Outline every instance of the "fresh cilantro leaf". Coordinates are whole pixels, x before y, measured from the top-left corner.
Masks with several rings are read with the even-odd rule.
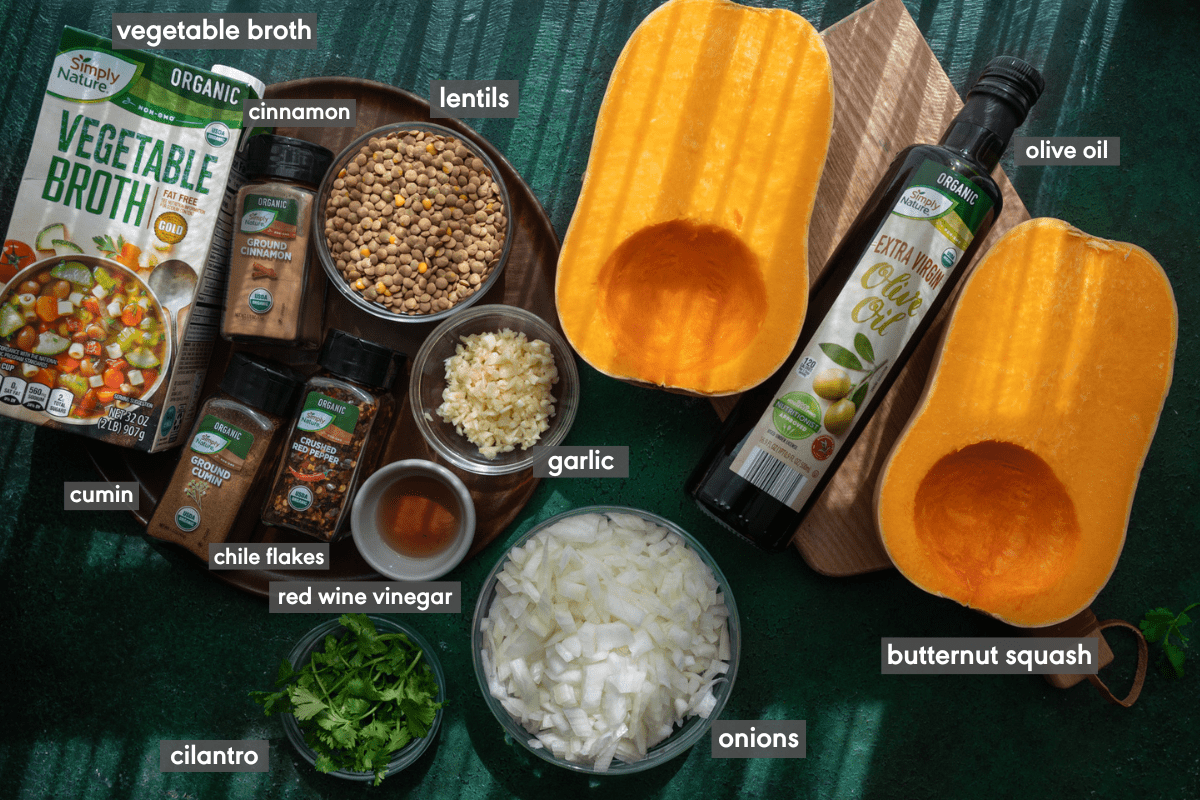
[[[1164,608],[1160,608],[1148,612],[1139,624],[1140,629],[1142,630],[1147,642],[1152,643],[1156,642],[1163,637],[1174,623],[1175,617],[1170,611]]]
[[[276,686],[284,686],[292,679],[295,674],[295,670],[289,661],[286,658],[281,660],[280,666],[276,680]]]
[[[1148,643],[1162,642],[1164,663],[1163,668],[1168,675],[1172,671],[1178,677],[1184,677],[1184,662],[1189,638],[1181,629],[1192,621],[1186,612],[1200,606],[1200,602],[1188,606],[1176,616],[1166,608],[1159,608],[1148,611],[1138,625]],[[1174,636],[1178,643],[1172,640]]]
[[[1166,657],[1177,677],[1183,677],[1184,673],[1183,666],[1185,655],[1182,649],[1171,642],[1164,640],[1163,646]]]
[[[290,695],[293,707],[292,712],[298,720],[306,720],[315,716],[327,708],[327,704],[316,696],[310,691],[301,687],[296,687],[291,690]]]

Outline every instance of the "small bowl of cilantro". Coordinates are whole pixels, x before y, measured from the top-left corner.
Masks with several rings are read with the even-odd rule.
[[[430,644],[413,629],[380,616],[348,613],[309,630],[281,664],[274,692],[252,691],[249,696],[269,715],[282,712],[285,734],[303,757],[320,771],[344,779],[375,784],[413,764],[430,745],[442,721],[446,678]]]

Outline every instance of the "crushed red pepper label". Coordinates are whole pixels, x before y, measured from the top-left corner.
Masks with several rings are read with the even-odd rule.
[[[359,410],[356,405],[336,400],[318,392],[310,392],[307,396],[297,424],[298,430],[314,433],[329,441],[344,445],[350,442],[358,421]]]

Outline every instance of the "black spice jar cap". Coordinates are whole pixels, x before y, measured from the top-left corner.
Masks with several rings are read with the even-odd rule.
[[[263,360],[259,360],[240,352],[231,354],[229,365],[220,385],[221,390],[247,405],[276,416],[285,416],[292,411],[295,392],[304,380],[303,376],[285,365]]]
[[[329,149],[308,141],[274,134],[258,134],[249,139],[246,153],[247,173],[252,177],[269,177],[295,181],[316,187],[320,184],[332,163],[334,155]]]
[[[390,349],[332,328],[326,336],[318,360],[322,367],[344,379],[367,386],[389,389],[396,373],[402,367],[404,356]]]
[[[1019,111],[1018,125],[1022,122],[1045,88],[1044,79],[1032,65],[1021,59],[1011,56],[999,56],[992,59],[984,69],[968,94],[980,92],[999,96],[1014,104]]]

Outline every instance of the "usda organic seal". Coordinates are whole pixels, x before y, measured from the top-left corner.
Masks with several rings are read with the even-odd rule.
[[[192,532],[200,525],[200,514],[198,510],[190,506],[183,506],[176,511],[175,518],[175,522],[178,528],[185,532]]]
[[[248,300],[248,304],[251,310],[257,314],[266,314],[273,306],[273,298],[270,292],[264,288],[255,288],[249,295]]]
[[[289,491],[287,497],[288,504],[294,509],[298,511],[305,511],[312,505],[313,499],[313,495],[310,489],[304,486],[296,486]]]
[[[209,124],[205,129],[205,139],[212,147],[221,147],[229,141],[230,137],[230,129],[222,122],[216,121]]]

